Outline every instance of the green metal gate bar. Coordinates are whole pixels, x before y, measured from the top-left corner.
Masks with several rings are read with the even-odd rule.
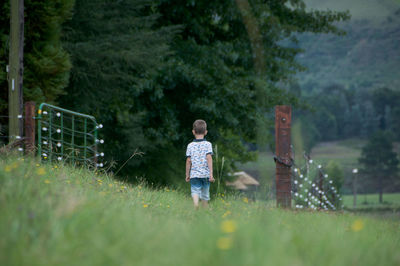
[[[104,156],[103,152],[97,154],[97,147],[98,143],[104,143],[104,141],[98,139],[98,129],[103,127],[97,123],[96,119],[92,116],[76,112],[55,106],[43,102],[38,109],[38,156],[46,160],[68,160],[72,162],[94,163],[96,167],[98,166],[102,167],[103,163],[97,164],[97,156]],[[66,154],[68,145],[71,149],[70,154]],[[83,158],[78,150],[83,149]],[[83,130],[78,127],[83,125]],[[81,118],[82,123],[78,122]],[[49,134],[43,134],[42,131],[47,133]],[[70,142],[67,141],[69,136]]]

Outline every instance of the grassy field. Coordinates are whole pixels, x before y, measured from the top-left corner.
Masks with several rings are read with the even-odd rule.
[[[188,191],[177,191],[171,188],[148,188],[142,184],[130,185],[116,181],[108,175],[60,165],[43,165],[31,160],[8,159],[0,159],[0,264],[5,265],[342,265],[400,265],[400,234],[398,221],[377,219],[345,213],[290,211],[276,209],[264,202],[251,203],[244,198],[222,195],[212,200],[208,210],[195,211],[191,205]]]
[[[358,207],[362,207],[387,206],[385,207],[392,206],[396,206],[400,207],[400,193],[384,193],[383,196],[383,202],[381,205],[379,202],[379,194],[359,194],[357,195],[357,199],[356,206]],[[343,198],[343,204],[347,207],[352,207],[353,205],[353,195],[344,195]]]

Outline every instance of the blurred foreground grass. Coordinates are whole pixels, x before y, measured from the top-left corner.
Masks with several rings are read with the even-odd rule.
[[[377,219],[340,213],[278,210],[261,202],[252,203],[243,198],[222,195],[212,200],[208,210],[193,211],[188,191],[176,191],[170,188],[150,189],[141,184],[133,186],[116,181],[106,174],[96,174],[85,169],[60,165],[40,164],[33,160],[19,160],[9,158],[0,160],[0,265],[7,265],[400,265],[400,234],[398,221]]]

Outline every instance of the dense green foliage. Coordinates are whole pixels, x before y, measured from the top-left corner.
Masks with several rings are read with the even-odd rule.
[[[73,18],[66,26],[65,42],[72,57],[73,65],[70,84],[67,88],[68,95],[59,99],[65,107],[94,115],[104,124],[105,149],[107,158],[121,164],[137,149],[145,153],[143,157],[128,163],[121,173],[125,175],[144,175],[150,181],[165,182],[183,176],[183,162],[185,146],[191,141],[191,125],[195,119],[202,118],[208,122],[209,132],[208,139],[218,146],[220,155],[225,157],[227,170],[238,161],[243,162],[254,158],[244,144],[256,142],[258,130],[265,136],[265,127],[271,120],[266,120],[264,114],[271,111],[274,105],[295,103],[294,98],[278,88],[275,84],[288,80],[292,74],[301,68],[294,59],[298,50],[281,45],[279,41],[291,36],[295,32],[339,32],[332,22],[348,18],[347,14],[317,11],[307,12],[302,1],[250,1],[250,10],[239,10],[237,3],[232,1],[205,2],[187,1],[121,1],[117,3],[107,1],[76,1]],[[248,30],[258,31],[262,37],[253,43]],[[253,30],[244,20],[249,18],[253,23]],[[255,52],[261,47],[262,53]],[[244,2],[238,1],[239,7]]]
[[[340,24],[347,34],[339,37],[331,34],[322,35],[306,34],[299,37],[299,47],[305,50],[298,59],[308,70],[298,75],[299,81],[303,89],[315,91],[332,84],[337,84],[351,90],[361,90],[386,86],[392,88],[398,88],[400,84],[400,79],[396,69],[400,68],[400,60],[397,53],[400,42],[400,2],[390,0],[374,1],[354,0],[350,1],[340,0],[335,1],[315,0],[305,0],[310,8],[338,10],[349,10],[353,19]]]
[[[134,186],[116,181],[110,176],[77,168],[47,164],[41,165],[34,161],[18,161],[9,157],[5,160],[0,160],[0,212],[0,261],[5,265],[177,265],[319,265],[377,265],[398,265],[400,261],[398,251],[400,244],[399,221],[376,219],[346,213],[285,211],[274,208],[266,202],[247,203],[243,200],[229,196],[213,198],[209,210],[194,211],[188,192],[182,193],[168,188],[150,189],[140,184]]]
[[[394,135],[396,140],[400,140],[400,136],[398,130],[400,126],[399,113],[400,91],[387,88],[386,87],[374,89],[356,90],[350,90],[338,85],[332,85],[310,94],[300,91],[299,86],[293,86],[292,91],[298,95],[304,101],[313,105],[309,110],[303,110],[295,112],[295,116],[303,126],[308,134],[304,134],[305,150],[310,151],[313,146],[320,141],[327,141],[360,137],[367,138],[373,134],[378,130],[390,130]]]
[[[42,0],[40,1],[24,0],[25,12],[24,37],[24,76],[23,85],[24,101],[32,100],[38,103],[45,101],[50,103],[54,103],[56,98],[60,95],[64,94],[64,89],[68,83],[71,65],[69,56],[63,48],[60,40],[62,33],[62,23],[71,17],[71,11],[74,4],[74,0]],[[5,67],[8,63],[8,47],[9,43],[10,19],[9,1],[4,1],[0,6],[0,66],[0,86],[1,90],[0,99],[0,114],[7,114],[7,107],[8,89],[6,68]]]
[[[394,186],[394,182],[398,176],[399,167],[398,169],[399,160],[397,159],[397,155],[393,150],[392,136],[389,132],[379,131],[370,137],[368,144],[363,147],[362,154],[359,160],[363,167],[362,173],[365,180],[363,181],[372,183],[372,186],[377,188],[377,189],[380,194],[380,204],[382,201],[382,194],[385,189],[389,188],[389,192]]]

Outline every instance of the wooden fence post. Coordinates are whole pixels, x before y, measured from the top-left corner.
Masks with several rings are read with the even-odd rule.
[[[34,121],[35,113],[35,102],[30,101],[25,103],[25,146],[26,154],[34,154],[35,150],[35,119]]]
[[[291,106],[276,106],[275,111],[275,129],[276,151],[276,155],[275,159],[276,165],[276,193],[277,207],[291,208],[291,167],[292,163],[291,154]]]
[[[323,174],[321,170],[319,170],[319,182],[318,184],[319,190],[319,197],[320,203],[319,207],[321,210],[322,206],[322,193],[320,193],[321,192],[323,192]]]

